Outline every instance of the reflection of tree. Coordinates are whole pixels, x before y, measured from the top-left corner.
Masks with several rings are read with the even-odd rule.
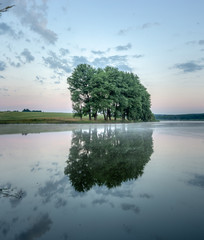
[[[73,135],[72,144],[67,162],[67,166],[64,171],[66,175],[68,175],[75,190],[80,192],[87,191],[96,184],[100,186],[104,185],[110,188],[115,187],[128,180],[135,179],[143,174],[144,165],[148,162],[153,151],[152,130],[137,130],[133,131],[127,128],[122,130],[116,129],[112,129],[107,127],[101,132],[96,129],[90,128],[88,131],[78,130],[73,131]]]

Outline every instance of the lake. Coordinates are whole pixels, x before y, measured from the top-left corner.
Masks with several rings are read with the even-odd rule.
[[[0,125],[0,240],[31,240],[35,239],[48,240],[68,239],[77,240],[85,239],[90,240],[110,239],[125,240],[140,240],[153,239],[158,240],[187,239],[204,240],[204,122],[156,122],[158,123],[77,125]]]

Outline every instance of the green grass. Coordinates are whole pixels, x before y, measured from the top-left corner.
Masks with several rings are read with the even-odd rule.
[[[23,124],[27,123],[31,124],[32,123],[107,123],[107,121],[104,121],[102,116],[99,116],[98,120],[96,121],[93,120],[89,121],[88,117],[84,117],[81,121],[79,117],[73,117],[73,113],[65,113],[45,112],[0,112],[0,124],[14,124],[19,123]],[[111,120],[113,121],[108,121],[108,123],[114,123],[121,122],[121,120],[116,120],[118,121]]]

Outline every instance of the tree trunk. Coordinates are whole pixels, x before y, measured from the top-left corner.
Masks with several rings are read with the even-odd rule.
[[[107,119],[111,120],[111,112],[109,108],[107,110]]]
[[[117,104],[115,104],[115,108],[114,117],[115,122],[117,118]]]
[[[103,109],[104,120],[107,121],[107,117],[105,111]]]
[[[125,111],[122,115],[122,121],[125,121]]]

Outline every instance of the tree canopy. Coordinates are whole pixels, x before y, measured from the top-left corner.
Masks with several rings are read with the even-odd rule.
[[[150,96],[145,87],[141,84],[138,76],[132,73],[120,71],[116,68],[108,66],[104,69],[100,68],[96,69],[89,65],[85,64],[79,64],[74,70],[71,76],[67,78],[75,115],[81,117],[88,115],[90,120],[93,118],[97,119],[98,114],[103,114],[104,120],[108,120],[120,118],[129,120],[140,121],[150,121],[154,119],[153,115],[150,109],[151,105]]]

